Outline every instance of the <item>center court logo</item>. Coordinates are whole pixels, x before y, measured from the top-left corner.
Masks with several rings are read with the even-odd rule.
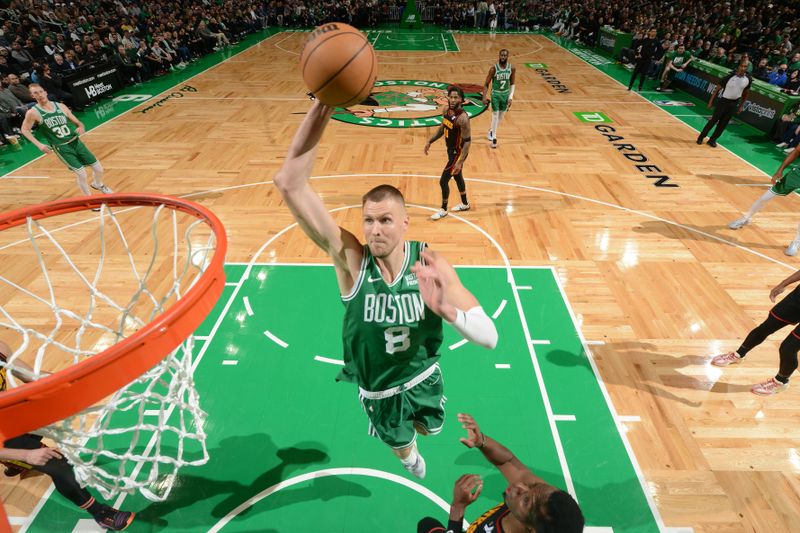
[[[446,89],[450,84],[441,82],[418,80],[385,80],[377,82],[371,94],[360,104],[347,108],[337,108],[332,116],[335,120],[363,126],[390,128],[409,128],[437,126],[441,124],[443,106],[448,104]],[[465,97],[463,108],[470,118],[480,115],[486,108],[483,104],[481,98],[483,86],[474,84],[454,83],[464,91]]]

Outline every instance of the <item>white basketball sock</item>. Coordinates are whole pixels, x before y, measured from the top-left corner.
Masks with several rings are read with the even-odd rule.
[[[749,219],[751,218],[766,205],[767,201],[768,202],[777,196],[771,189],[768,189],[750,208],[748,212],[744,215]]]
[[[405,459],[401,458],[401,462],[405,465],[414,465],[417,461],[419,455],[415,444],[413,444],[410,453]]]
[[[500,112],[496,111],[492,111],[492,124],[491,129],[493,138],[497,138],[497,129],[499,125],[499,118]]]
[[[99,161],[97,161],[91,165],[93,172],[93,186],[99,187],[103,184],[103,180],[104,170],[102,166]],[[85,176],[85,170],[84,173]]]
[[[77,179],[77,183],[80,189],[84,195],[88,196],[91,194],[88,186],[87,179],[87,174],[85,168],[81,168],[74,171],[76,175]]]

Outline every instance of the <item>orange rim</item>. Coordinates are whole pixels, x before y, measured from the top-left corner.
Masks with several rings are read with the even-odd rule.
[[[90,406],[123,387],[154,366],[192,334],[214,307],[225,286],[224,263],[227,241],[223,225],[211,211],[193,202],[167,196],[151,194],[114,194],[108,195],[67,199],[16,210],[0,215],[0,231],[24,224],[28,217],[40,219],[93,208],[105,203],[108,207],[165,206],[194,216],[205,221],[213,230],[216,240],[215,252],[208,267],[188,292],[172,306],[136,333],[96,355],[66,369],[28,384],[0,393],[0,446],[5,439],[15,437],[68,417]]]

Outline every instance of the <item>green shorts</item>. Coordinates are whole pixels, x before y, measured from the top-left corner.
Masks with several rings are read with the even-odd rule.
[[[491,107],[492,111],[506,111],[508,107],[508,102],[510,93],[502,93],[492,92],[491,97]]]
[[[361,404],[370,421],[369,433],[394,449],[406,448],[415,442],[417,433],[414,425],[418,425],[429,434],[438,434],[443,426],[445,417],[442,374],[438,365],[434,365],[433,373],[417,385],[386,398],[376,399],[365,398],[363,390],[360,396]]]
[[[78,137],[74,140],[64,144],[52,146],[54,152],[67,166],[70,170],[75,171],[87,166],[97,163],[97,159],[82,142]]]
[[[771,191],[776,195],[785,196],[795,191],[800,189],[800,166],[794,166],[780,179],[771,187]]]

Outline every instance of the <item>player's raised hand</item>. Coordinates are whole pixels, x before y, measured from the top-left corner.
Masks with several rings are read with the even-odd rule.
[[[454,484],[452,507],[465,508],[476,500],[479,496],[482,489],[483,483],[479,475],[469,474],[464,474]]]
[[[456,313],[455,307],[449,303],[446,295],[446,291],[448,280],[442,274],[437,266],[437,261],[434,255],[427,251],[422,251],[421,256],[425,263],[418,262],[410,269],[417,277],[420,293],[426,306],[439,316],[451,322],[455,319]]]
[[[485,438],[476,422],[471,415],[464,413],[457,413],[457,420],[461,423],[463,428],[467,430],[467,438],[461,438],[459,441],[469,448],[482,447],[485,443]]]
[[[51,459],[59,459],[63,456],[56,450],[51,448],[44,447],[32,450],[29,450],[26,455],[26,462],[32,465],[41,466],[46,464]]]

